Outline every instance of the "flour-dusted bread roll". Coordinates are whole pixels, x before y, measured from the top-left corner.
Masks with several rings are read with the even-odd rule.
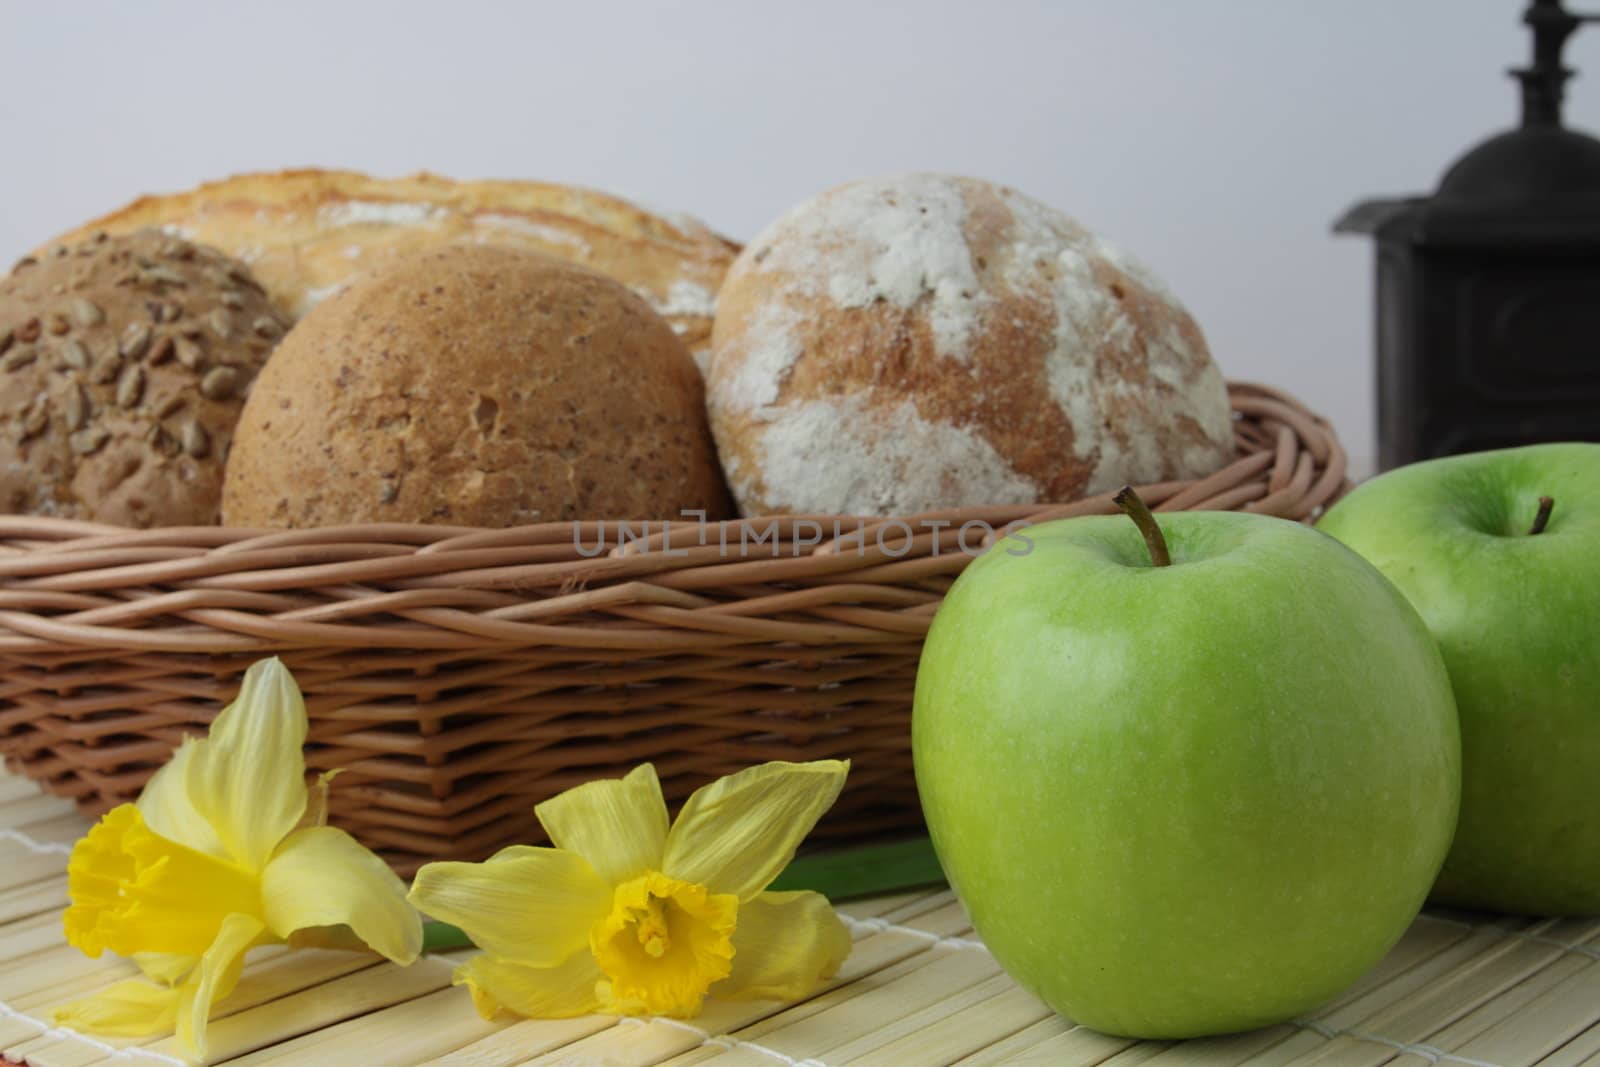
[[[231,177],[183,193],[147,196],[60,239],[71,242],[94,232],[153,227],[216,247],[246,262],[284,313],[296,319],[362,272],[377,269],[417,251],[453,242],[486,243],[542,252],[586,265],[624,283],[669,321],[691,350],[698,353],[708,343],[716,290],[737,249],[691,217],[663,218],[621,199],[588,189],[527,181],[457,181],[430,174],[387,180],[349,171],[299,170]]]
[[[217,523],[225,459],[244,397],[271,349],[287,327],[244,266],[214,250],[149,230],[116,237],[98,236],[24,259],[9,277],[0,278],[0,510],[90,520],[135,527]]]
[[[596,272],[550,257],[498,247],[459,245],[421,252],[362,278],[318,306],[289,333],[266,366],[241,416],[224,488],[223,517],[227,524],[299,527],[374,522],[425,522],[494,527],[557,520],[679,519],[682,509],[703,509],[714,519],[730,510],[706,420],[702,380],[690,354],[662,318],[622,285]]]
[[[974,179],[918,174],[857,181],[794,207],[749,244],[734,263],[719,294],[708,383],[711,421],[731,486],[743,513],[813,512],[880,515],[971,505],[1064,501],[1121,485],[1206,476],[1233,458],[1231,415],[1224,382],[1194,321],[1155,277],[1069,217],[1010,189]]]

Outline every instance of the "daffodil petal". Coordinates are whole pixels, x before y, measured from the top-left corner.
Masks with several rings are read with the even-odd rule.
[[[189,762],[208,744],[205,740],[186,736],[168,762],[155,772],[140,794],[137,805],[146,823],[158,834],[198,851],[226,860],[232,858],[207,819],[194,807],[188,792]]]
[[[798,846],[824,812],[833,804],[848,774],[849,761],[826,760],[804,763],[769,762],[718,780],[696,791],[681,810],[667,838],[662,871],[672,877],[705,885],[714,892],[735,894],[744,902],[765,888],[790,863]]]
[[[735,953],[730,975],[710,988],[710,996],[743,999],[797,1000],[813,993],[821,983],[835,974],[851,950],[851,935],[825,897],[812,891],[761,893],[740,906],[737,926],[732,937]]]
[[[459,926],[485,952],[538,968],[553,967],[588,945],[590,927],[609,912],[612,890],[585,859],[573,851],[513,845],[483,863],[439,862],[426,865],[417,873],[410,895],[411,902],[430,916]]]
[[[456,969],[452,984],[468,986],[476,1009],[483,1018],[490,1019],[501,1009],[530,1018],[566,1018],[600,1011],[601,1004],[597,991],[602,975],[591,954],[586,949],[551,967],[535,967],[487,954],[474,956]]]
[[[262,876],[262,902],[267,925],[277,937],[287,939],[293,932],[310,927],[348,926],[363,943],[401,965],[413,962],[421,950],[421,919],[407,901],[405,886],[386,863],[343,830],[322,825],[292,832],[267,865]]]
[[[668,814],[655,768],[646,762],[620,779],[596,780],[574,787],[536,806],[535,813],[557,848],[575,852],[585,858],[606,882],[614,886],[659,867],[668,830]]]
[[[127,979],[91,996],[55,1008],[51,1018],[56,1025],[87,1033],[111,1036],[139,1037],[170,1032],[174,1028],[180,995],[177,989],[138,979]]]
[[[225,919],[215,941],[202,957],[198,966],[180,988],[176,1022],[177,1040],[180,1049],[193,1058],[204,1061],[206,1029],[214,1004],[233,990],[242,969],[245,954],[266,931],[261,921],[253,916],[234,913]]]
[[[206,745],[197,748],[188,763],[188,794],[193,807],[205,817],[229,855],[240,865],[259,873],[277,846],[299,822],[307,806],[303,750],[307,729],[307,717],[301,694],[289,671],[275,658],[257,662],[247,670],[238,698],[213,720]]]
[[[151,952],[132,953],[129,957],[147,978],[168,986],[174,986],[181,982],[194,968],[199,963],[199,957],[179,954]]]

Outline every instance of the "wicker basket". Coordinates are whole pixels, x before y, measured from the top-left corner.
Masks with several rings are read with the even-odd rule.
[[[791,516],[716,524],[555,523],[492,531],[421,525],[383,525],[272,532],[222,528],[134,530],[52,519],[0,516],[0,746],[10,763],[93,814],[132,797],[185,733],[203,728],[254,659],[276,652],[292,667],[308,698],[312,768],[346,768],[333,793],[332,817],[407,872],[430,858],[479,858],[507,842],[539,839],[532,804],[562,789],[652,759],[672,800],[711,778],[766,759],[853,758],[851,782],[818,834],[837,838],[878,835],[920,826],[907,727],[920,644],[943,594],[988,531],[1011,523],[1114,510],[1104,495],[1061,506],[989,507],[892,520]],[[1346,488],[1344,455],[1330,427],[1290,398],[1262,386],[1232,386],[1240,459],[1205,480],[1142,487],[1157,510],[1242,509],[1307,520]]]

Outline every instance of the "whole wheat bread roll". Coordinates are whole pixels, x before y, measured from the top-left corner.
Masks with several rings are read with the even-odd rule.
[[[682,509],[703,509],[714,519],[730,510],[706,421],[702,381],[691,356],[662,318],[622,285],[592,270],[549,257],[500,247],[463,245],[423,251],[366,276],[319,305],[286,336],[258,380],[239,423],[223,489],[223,519],[229,525],[302,527],[375,522],[425,522],[492,527],[558,520],[679,518]]]
[[[150,226],[213,246],[247,263],[283,313],[295,320],[358,275],[420,250],[453,242],[488,243],[541,252],[586,265],[627,285],[667,319],[693,352],[708,344],[717,287],[738,248],[689,217],[664,218],[618,198],[588,189],[527,181],[457,181],[430,174],[388,180],[354,172],[311,169],[235,176],[182,193],[146,196],[57,240],[72,242],[98,231],[117,233]]]
[[[224,461],[246,393],[272,348],[287,328],[246,268],[220,252],[147,229],[111,238],[103,234],[24,259],[0,284],[0,510],[96,521],[124,526],[207,525],[218,522]]]
[[[853,182],[796,206],[751,242],[734,263],[719,294],[708,383],[711,420],[732,490],[743,513],[810,512],[879,515],[974,505],[1064,501],[1124,484],[1199,477],[1221,468],[1234,454],[1226,386],[1193,319],[1152,274],[1068,217],[1011,189],[974,179],[916,174]]]

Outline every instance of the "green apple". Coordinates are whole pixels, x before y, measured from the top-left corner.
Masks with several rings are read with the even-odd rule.
[[[1600,914],[1600,636],[1600,444],[1539,445],[1428,461],[1389,472],[1364,484],[1330,510],[1318,525],[1374,563],[1409,597],[1436,636],[1452,681],[1462,723],[1463,787],[1459,827],[1433,896],[1440,903],[1529,914]],[[1533,533],[1543,497],[1549,500],[1539,532]]]
[[[1375,569],[1331,538],[1290,521],[1239,513],[1176,513],[1160,517],[1171,564],[1155,565],[1159,531],[1121,517],[1082,517],[1044,524],[1008,537],[971,564],[950,590],[930,630],[917,676],[912,732],[916,779],[934,846],[977,931],[1009,974],[1062,1014],[1097,1030],[1138,1038],[1181,1038],[1239,1030],[1288,1020],[1334,997],[1383,956],[1416,916],[1449,845],[1459,797],[1459,735],[1448,679],[1435,644],[1415,611]]]

